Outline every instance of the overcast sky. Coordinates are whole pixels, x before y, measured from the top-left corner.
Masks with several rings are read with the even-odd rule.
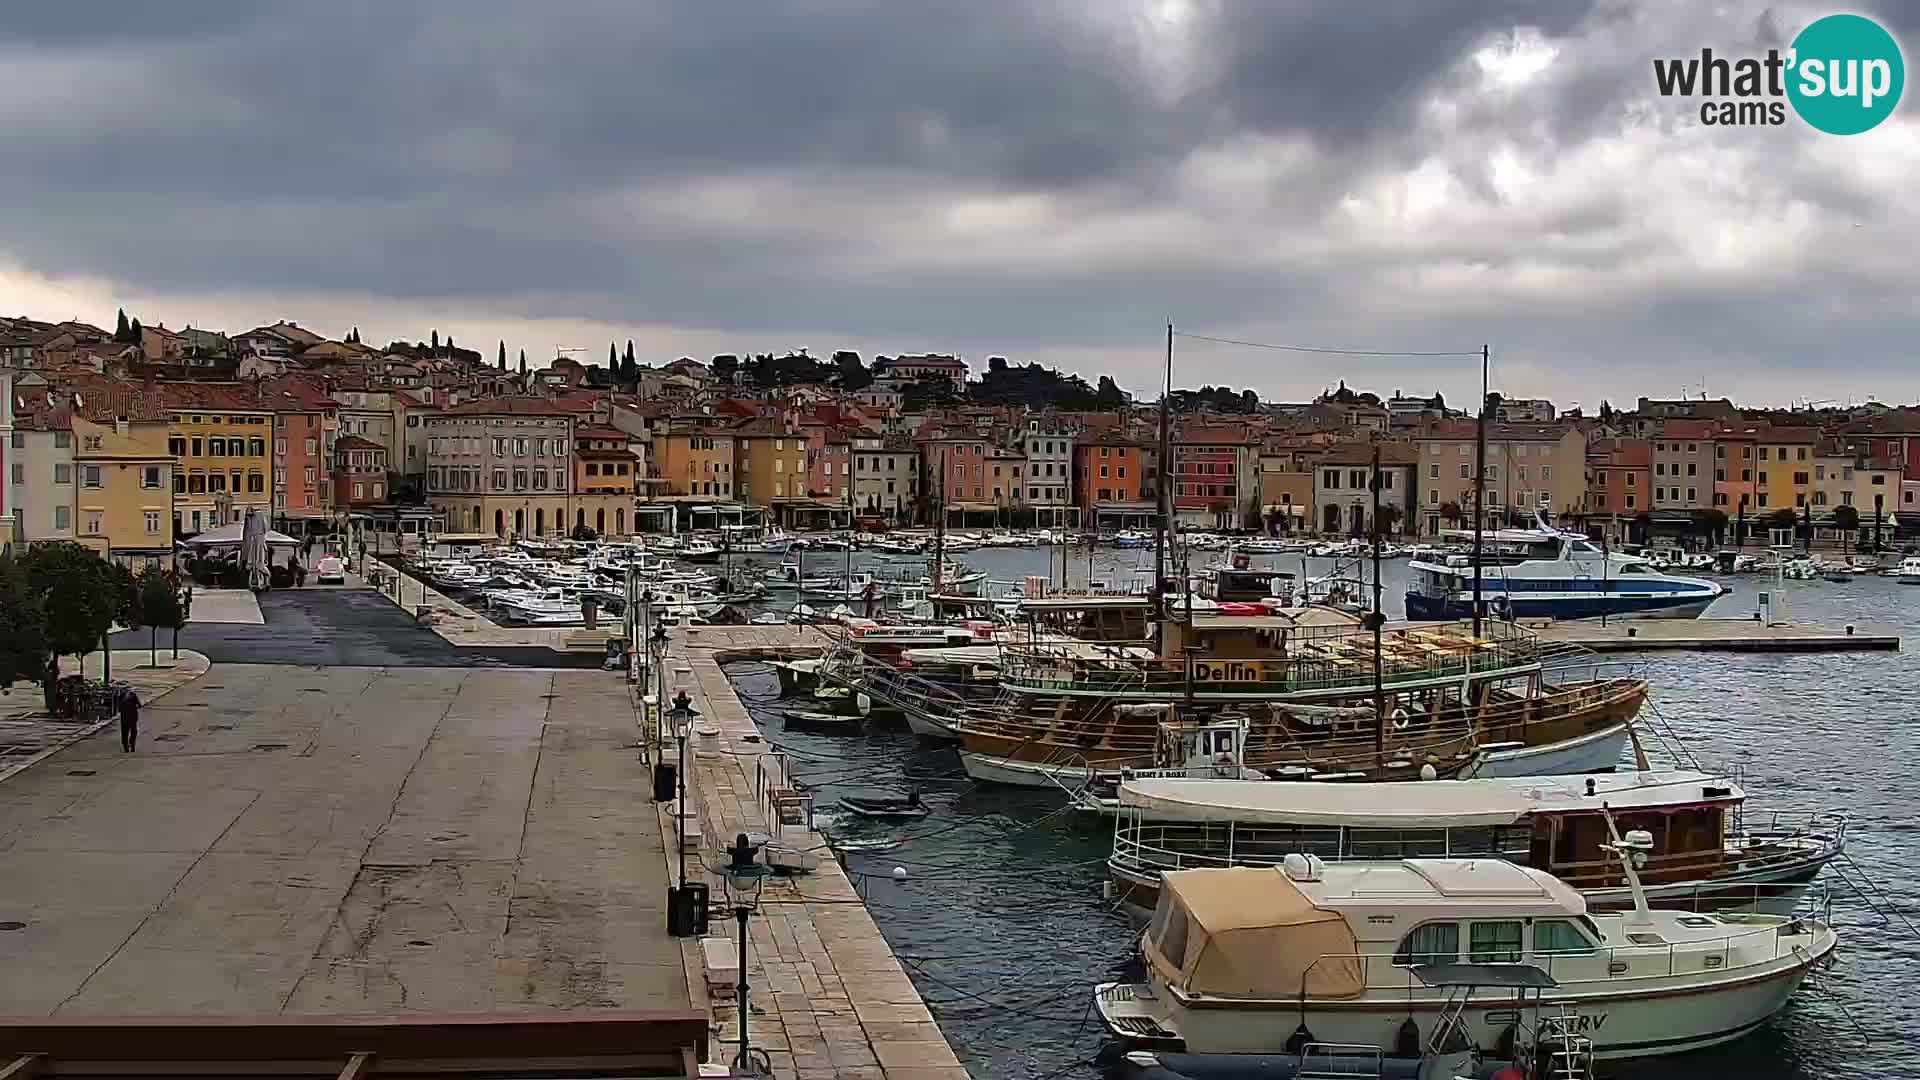
[[[500,338],[538,363],[566,345],[603,359],[608,339],[635,339],[642,359],[784,349],[998,353],[1155,389],[1166,321],[1219,337],[1390,350],[1467,350],[1491,343],[1499,388],[1567,405],[1705,390],[1749,401],[1917,399],[1920,108],[1910,99],[1879,129],[1850,139],[1818,134],[1791,116],[1786,127],[1702,128],[1691,107],[1653,95],[1652,58],[1781,46],[1827,6],[1726,0],[874,0],[299,2],[180,0],[151,4],[69,2],[14,6],[0,26],[0,313],[110,321],[117,305],[150,321],[238,329],[284,317],[337,337],[356,324],[370,344],[439,331],[490,354]],[[1176,351],[1176,384],[1227,383],[1285,400],[1335,382],[1471,399],[1479,380],[1472,360],[1310,356],[1186,341]],[[1847,8],[1880,17],[1906,43],[1920,41],[1920,2],[1865,0]]]

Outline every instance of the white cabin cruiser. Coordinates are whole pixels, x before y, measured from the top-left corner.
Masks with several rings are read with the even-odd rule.
[[[1496,1046],[1527,1020],[1524,1010],[1556,1010],[1574,1033],[1589,1037],[1594,1058],[1614,1061],[1676,1053],[1726,1043],[1763,1026],[1838,943],[1832,926],[1811,916],[1702,914],[1648,910],[1633,867],[1652,841],[1637,830],[1611,844],[1637,897],[1632,911],[1591,915],[1583,896],[1545,871],[1487,859],[1407,859],[1391,863],[1329,865],[1312,856],[1293,854],[1279,867],[1187,870],[1166,874],[1159,904],[1140,942],[1149,977],[1145,984],[1106,983],[1096,987],[1094,1003],[1110,1031],[1124,1040],[1206,1053],[1279,1053],[1288,1040],[1387,1046],[1411,1020],[1424,1039],[1444,1024],[1481,1047]],[[1507,988],[1480,977],[1472,998],[1457,996],[1446,973],[1465,965],[1481,970],[1505,966],[1513,975]]]
[[[1539,519],[1534,529],[1502,529],[1483,534],[1484,551],[1480,559],[1481,600],[1486,612],[1523,617],[1569,619],[1628,615],[1697,618],[1726,588],[1715,581],[1664,574],[1640,556],[1607,551],[1584,535],[1560,530]],[[1409,620],[1453,620],[1473,617],[1474,556],[1468,554],[1415,560],[1408,564],[1411,578],[1405,600]],[[1446,535],[1457,539],[1472,534],[1450,531]]]
[[[1895,572],[1899,584],[1920,584],[1920,557],[1907,557],[1902,560]]]

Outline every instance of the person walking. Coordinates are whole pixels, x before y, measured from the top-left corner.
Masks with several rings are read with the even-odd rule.
[[[119,705],[120,734],[123,753],[136,750],[139,716],[139,705],[138,696],[130,689],[121,691]]]

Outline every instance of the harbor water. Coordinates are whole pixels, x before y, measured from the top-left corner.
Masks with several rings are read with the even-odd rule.
[[[1130,925],[1101,895],[1111,825],[1070,812],[1056,792],[975,785],[965,777],[954,749],[918,739],[902,728],[869,724],[858,734],[819,734],[786,729],[777,706],[778,684],[767,666],[742,662],[729,671],[770,737],[792,755],[794,773],[817,787],[818,805],[880,927],[974,1077],[1098,1076],[1090,1061],[1104,1038],[1089,1003],[1092,984],[1122,975],[1132,949]],[[1655,763],[1740,772],[1752,823],[1768,811],[1843,810],[1849,817],[1849,860],[1826,871],[1842,941],[1835,964],[1813,976],[1771,1025],[1731,1046],[1612,1069],[1607,1075],[1656,1080],[1714,1076],[1778,1080],[1919,1076],[1920,937],[1914,930],[1920,886],[1920,738],[1907,713],[1920,662],[1904,651],[1802,655],[1653,653],[1638,658],[1653,688],[1645,722]],[[1847,582],[1787,582],[1784,610],[1794,622],[1920,635],[1920,588],[1864,575]],[[918,789],[933,813],[905,824],[834,818],[830,807],[841,794]],[[958,557],[998,581],[1059,572],[1058,549],[984,549]],[[1707,617],[1750,617],[1766,578],[1742,574]],[[1120,583],[1152,561],[1152,552],[1102,550],[1095,554],[1095,574]],[[1383,592],[1389,614],[1398,614],[1405,573],[1403,561],[1386,563]],[[1086,549],[1076,550],[1071,578],[1086,579]],[[1301,559],[1283,556],[1262,561],[1298,572]],[[1864,896],[1839,878],[1871,882]],[[1309,573],[1326,573],[1325,560],[1308,560]],[[836,569],[845,556],[819,556]]]

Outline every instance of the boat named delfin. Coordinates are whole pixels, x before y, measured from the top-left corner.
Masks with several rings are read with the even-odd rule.
[[[1584,535],[1555,529],[1542,520],[1532,529],[1503,529],[1483,534],[1484,553],[1478,557],[1483,612],[1523,617],[1570,619],[1627,615],[1696,618],[1727,589],[1715,581],[1664,574],[1639,556],[1607,551]],[[1417,559],[1409,563],[1411,578],[1405,598],[1407,618],[1417,621],[1470,619],[1473,615],[1474,555],[1455,554],[1436,559]],[[1472,535],[1451,530],[1447,535],[1456,537]]]
[[[1002,643],[997,699],[959,711],[954,728],[962,744],[962,764],[975,780],[1076,790],[1105,775],[1166,764],[1160,732],[1168,723],[1195,729],[1228,715],[1247,720],[1244,764],[1284,777],[1365,780],[1466,776],[1548,775],[1611,769],[1619,763],[1629,740],[1628,725],[1646,700],[1647,684],[1639,678],[1600,678],[1564,684],[1547,681],[1546,651],[1532,632],[1508,623],[1490,623],[1478,639],[1459,627],[1395,627],[1375,635],[1351,619],[1318,607],[1256,615],[1204,614],[1156,623],[1158,641],[1033,640]]]

